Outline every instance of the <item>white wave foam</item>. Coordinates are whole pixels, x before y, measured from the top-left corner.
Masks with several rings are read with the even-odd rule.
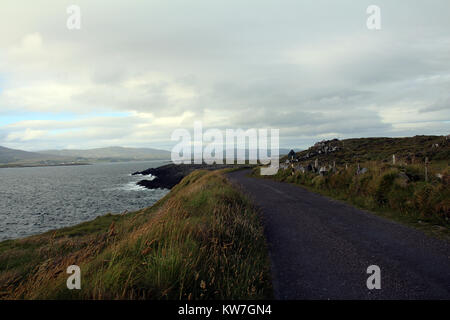
[[[119,188],[122,190],[129,191],[145,191],[152,190],[147,188],[146,188],[137,184],[137,183],[132,181],[126,184]]]
[[[146,177],[147,180],[151,181],[155,179],[157,177],[151,174],[146,175],[140,174],[135,174],[137,175],[133,175],[138,177],[141,176]]]

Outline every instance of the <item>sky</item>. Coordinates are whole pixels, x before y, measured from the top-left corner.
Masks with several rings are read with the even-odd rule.
[[[2,0],[0,6],[0,145],[25,150],[92,148],[112,146],[172,148],[171,133],[178,128],[192,129],[195,121],[201,121],[205,130],[209,128],[228,129],[273,128],[280,129],[280,147],[302,149],[320,140],[338,138],[391,136],[396,137],[427,134],[446,135],[450,133],[450,4],[447,0],[416,1],[412,0],[375,0],[367,1],[327,0],[306,1],[296,0],[248,0],[244,1],[178,0],[147,1],[79,0]],[[377,5],[381,11],[381,30],[369,30],[366,25],[368,5]],[[81,10],[81,30],[67,29],[67,8],[76,4]]]

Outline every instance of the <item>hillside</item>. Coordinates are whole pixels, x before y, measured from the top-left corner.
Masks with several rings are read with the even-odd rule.
[[[12,149],[0,146],[0,163],[8,163],[26,160],[35,160],[47,158],[49,157],[38,153],[28,152],[20,150]]]
[[[426,156],[431,161],[448,161],[450,158],[450,140],[449,136],[414,136],[416,137],[396,138],[365,138],[340,140],[336,139],[332,140],[318,142],[313,146],[306,150],[296,153],[296,157],[300,162],[305,164],[319,159],[319,163],[325,163],[329,164],[334,161],[339,164],[373,161],[392,162],[392,156],[395,155],[397,161],[409,163],[423,163]],[[283,161],[287,158],[283,156]]]
[[[160,160],[170,159],[170,151],[148,148],[136,148],[114,147],[107,147],[105,148],[99,148],[83,150],[49,150],[39,151],[40,154],[49,155],[69,157],[79,158],[93,160],[114,161],[137,160]]]
[[[450,155],[450,138],[443,136],[417,136],[406,138],[369,138],[321,141],[304,151],[295,154],[295,159],[288,164],[282,161],[281,168],[276,175],[264,177],[270,179],[297,184],[319,193],[341,200],[401,222],[405,222],[420,228],[427,228],[433,232],[450,234],[450,169],[449,165]],[[253,175],[259,176],[259,170],[254,169]],[[392,159],[395,154],[395,163]],[[424,162],[428,157],[428,163]]]
[[[135,212],[119,215],[106,215],[77,226],[61,229],[22,239],[0,242],[0,299],[190,299],[263,299],[271,297],[270,267],[263,230],[256,210],[248,199],[232,187],[220,171],[196,171],[187,176],[167,195],[152,207]],[[67,290],[66,282],[67,278],[66,267],[74,264],[80,266],[82,274],[82,290]]]
[[[42,154],[35,152],[29,152],[21,150],[12,149],[0,146],[0,168],[11,167],[29,167],[52,166],[83,165],[88,164],[86,159],[79,159],[72,157],[66,156],[50,155]]]

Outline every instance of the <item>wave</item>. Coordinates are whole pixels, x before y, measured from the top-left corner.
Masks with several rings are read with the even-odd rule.
[[[142,174],[138,173],[140,174],[129,174],[129,176],[142,177],[146,177],[146,179],[151,181],[155,179],[156,177],[155,175],[149,174],[148,175]]]
[[[137,183],[133,181],[130,182],[120,187],[119,189],[127,191],[146,191],[151,190],[141,186],[137,185]]]

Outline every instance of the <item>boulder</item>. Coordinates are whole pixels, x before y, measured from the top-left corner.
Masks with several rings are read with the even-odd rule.
[[[305,173],[305,171],[306,171],[304,167],[300,165],[296,165],[298,166],[294,166],[294,170],[297,171],[302,172],[300,173]]]
[[[404,172],[400,172],[397,177],[395,181],[397,184],[405,188],[410,181],[409,177]]]
[[[368,169],[366,168],[361,168],[363,169],[359,169],[357,173],[358,175],[367,173],[368,171]]]
[[[327,168],[323,166],[323,168],[322,166],[319,170],[319,174],[323,176],[327,174],[328,172]]]
[[[410,180],[410,179],[406,173],[404,172],[400,172],[398,175],[398,177],[406,181],[407,182],[411,181]]]

